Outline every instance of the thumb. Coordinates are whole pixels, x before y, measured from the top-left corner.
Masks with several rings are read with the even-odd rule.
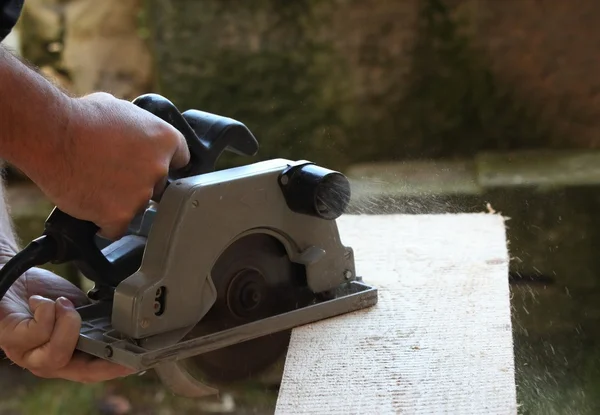
[[[11,331],[7,333],[6,338],[3,336],[3,346],[12,351],[21,354],[30,349],[38,347],[44,344],[49,340],[54,327],[56,314],[55,313],[55,304],[53,301],[38,295],[34,295],[28,299],[31,314],[33,314],[33,318],[21,318],[16,325]]]
[[[189,163],[190,159],[190,152],[185,138],[182,133],[173,127],[173,131],[178,137],[178,141],[171,159],[170,167],[173,169],[180,169],[184,167]]]
[[[37,335],[47,334],[48,339],[53,329],[56,316],[54,301],[38,295],[34,295],[29,298],[29,303],[30,309],[33,314],[33,319],[28,321],[28,328],[39,330]]]
[[[19,355],[30,349],[41,346],[48,341],[54,328],[55,318],[55,306],[53,301],[38,295],[33,295],[28,300],[30,310],[24,309],[17,311],[13,314],[12,322],[3,329],[0,335],[0,341],[6,354]]]

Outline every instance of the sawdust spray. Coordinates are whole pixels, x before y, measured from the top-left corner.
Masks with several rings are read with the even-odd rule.
[[[526,407],[519,407],[519,414],[569,415],[597,413],[592,406],[592,400],[586,399],[586,390],[591,388],[582,384],[586,381],[577,377],[569,367],[581,365],[571,360],[581,351],[573,343],[586,342],[582,326],[574,327],[572,340],[559,345],[551,337],[529,333],[526,327],[530,324],[544,324],[551,327],[560,325],[560,315],[555,318],[546,314],[547,304],[559,298],[566,303],[574,301],[567,288],[555,286],[546,282],[525,283],[521,282],[511,283],[511,309],[514,339],[515,371],[520,404],[527,401]],[[402,183],[402,179],[394,180],[360,178],[351,180],[352,198],[347,214],[376,214],[380,215],[393,214],[439,214],[469,212],[474,213],[503,214],[494,209],[491,203],[482,197],[466,202],[458,197],[441,196],[437,193],[417,192],[407,184]],[[506,218],[506,227],[510,228],[510,218]],[[519,258],[512,257],[510,261],[519,261]],[[510,252],[510,240],[508,246]]]

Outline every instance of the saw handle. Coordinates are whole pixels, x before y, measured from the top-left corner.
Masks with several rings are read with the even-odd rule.
[[[56,264],[73,261],[76,267],[89,279],[101,285],[115,286],[138,269],[145,249],[146,238],[135,235],[127,235],[111,244],[102,250],[96,245],[95,238],[100,228],[91,221],[79,220],[55,207],[45,222],[45,230],[44,234],[52,238],[56,244],[55,255],[51,262]]]
[[[233,119],[197,110],[191,110],[181,113],[171,101],[157,94],[146,94],[134,99],[134,104],[167,122],[181,132],[185,138],[190,152],[190,161],[186,166],[180,169],[170,171],[167,181],[167,187],[172,181],[182,178],[211,172],[215,170],[217,161],[224,151],[228,150],[239,155],[252,156],[257,153],[259,146],[256,139],[245,125]]]
[[[50,237],[55,245],[54,256],[49,262],[58,263],[73,261],[78,269],[89,279],[100,285],[114,287],[138,269],[141,264],[146,242],[146,237],[128,234],[101,250],[96,243],[96,236],[100,228],[93,222],[77,219],[55,207],[45,222],[45,237]],[[174,180],[214,171],[217,160],[225,150],[241,155],[252,156],[258,152],[258,142],[245,125],[232,119],[196,110],[189,110],[182,114],[168,99],[156,94],[147,94],[134,99],[134,104],[167,122],[181,132],[185,138],[190,152],[190,161],[184,168],[170,171],[167,180],[167,186]],[[164,191],[152,198],[158,203]]]

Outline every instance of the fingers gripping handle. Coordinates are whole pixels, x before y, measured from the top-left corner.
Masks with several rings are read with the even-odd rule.
[[[147,94],[134,99],[134,104],[167,122],[181,132],[185,138],[190,152],[190,160],[187,166],[170,172],[168,183],[177,179],[207,173],[215,170],[215,166],[222,153],[227,150],[240,155],[251,156],[256,154],[259,147],[258,142],[246,126],[235,120],[197,110],[188,110],[182,114],[172,102],[158,94]]]
[[[175,106],[175,105],[165,98],[156,94],[147,94],[136,98],[132,103],[160,118],[175,127],[185,138],[190,154],[190,159],[188,165],[178,170],[171,170],[167,179],[167,186],[172,181],[178,178],[189,176],[189,173],[195,165],[202,163],[202,156],[205,152],[205,145],[197,136],[183,116]]]
[[[258,152],[258,142],[245,125],[232,119],[196,110],[189,110],[182,114],[168,99],[156,94],[147,94],[134,99],[134,104],[167,122],[181,132],[185,138],[190,152],[190,161],[184,168],[170,171],[167,180],[167,185],[174,180],[213,171],[220,155],[226,150],[242,155],[251,156]],[[87,278],[99,284],[115,286],[138,269],[141,263],[146,241],[144,237],[136,235],[128,235],[100,250],[95,241],[99,227],[91,222],[74,218],[56,207],[46,220],[44,234],[53,237],[57,242],[57,256],[52,262],[57,263],[72,261]]]

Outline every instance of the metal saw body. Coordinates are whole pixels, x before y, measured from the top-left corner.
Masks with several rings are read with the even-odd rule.
[[[141,371],[154,369],[167,387],[180,396],[199,397],[218,393],[209,376],[195,375],[190,362],[213,370],[225,380],[251,374],[266,366],[287,347],[286,333],[295,327],[369,307],[377,304],[377,289],[365,283],[356,274],[353,250],[342,243],[336,221],[344,212],[350,200],[350,184],[344,175],[304,160],[273,159],[216,171],[214,165],[223,151],[252,156],[258,149],[258,143],[244,125],[234,120],[194,110],[182,114],[167,100],[153,93],[136,99],[134,103],[171,123],[183,133],[190,149],[190,166],[170,174],[166,190],[131,222],[128,234],[118,241],[105,241],[96,235],[98,228],[93,224],[70,217],[56,208],[47,219],[44,233],[58,248],[53,263],[73,261],[84,276],[97,284],[88,294],[92,304],[77,308],[83,321],[76,350]]]
[[[222,252],[237,239],[252,233],[263,233],[276,238],[284,247],[291,261],[303,265],[306,271],[306,283],[313,292],[318,293],[334,289],[347,279],[345,275],[355,275],[355,268],[352,250],[342,245],[335,221],[295,212],[289,208],[280,183],[285,171],[296,164],[290,160],[276,159],[178,180],[166,190],[152,224],[140,269],[117,286],[114,292],[112,326],[126,337],[141,338],[194,327],[213,305],[216,295],[210,271]],[[323,170],[323,175],[334,174],[311,164],[300,162],[299,168]],[[296,183],[288,182],[287,186],[296,187]],[[310,194],[306,197],[312,203]]]

